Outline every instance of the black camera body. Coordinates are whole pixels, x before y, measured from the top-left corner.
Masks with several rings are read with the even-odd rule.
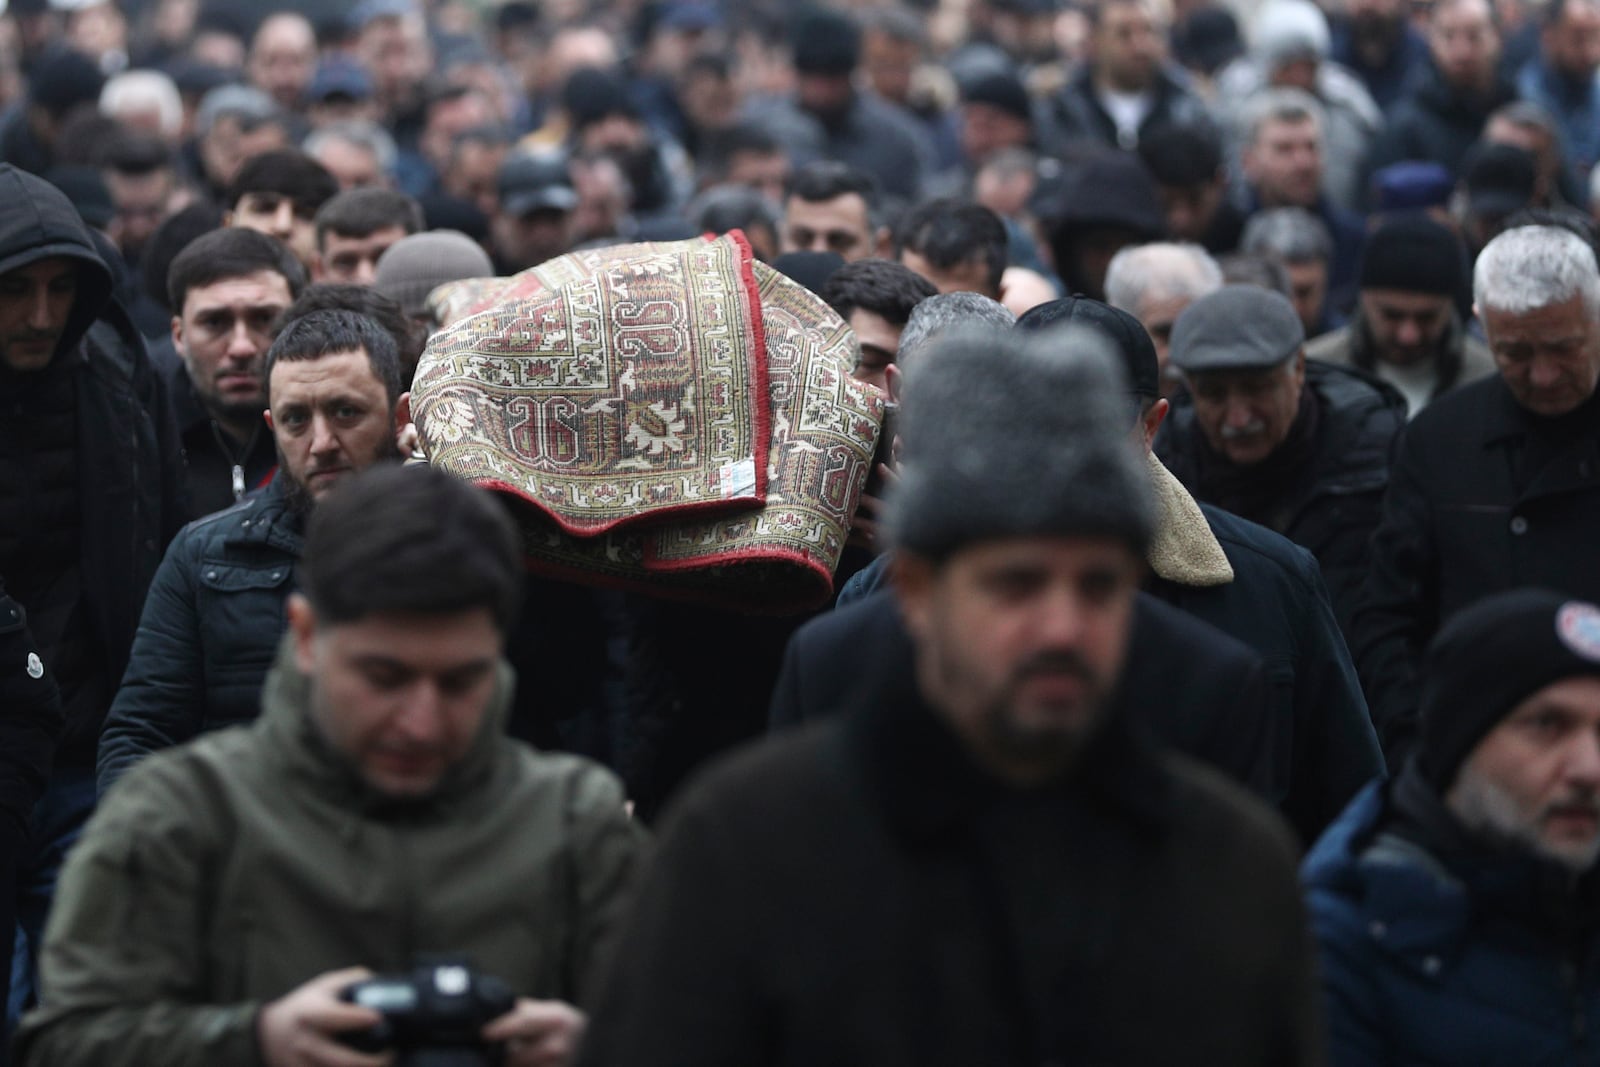
[[[512,1010],[516,998],[504,981],[477,973],[469,964],[453,958],[419,962],[409,974],[378,976],[349,986],[340,993],[342,1000],[378,1011],[384,1018],[372,1028],[341,1033],[340,1042],[367,1053],[395,1050],[397,1067],[496,1067],[504,1061],[504,1047],[483,1042],[481,1035],[482,1026]]]

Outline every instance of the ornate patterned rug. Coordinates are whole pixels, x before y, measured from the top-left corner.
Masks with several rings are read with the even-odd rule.
[[[477,304],[457,303],[464,315],[430,341],[412,389],[413,414],[430,461],[515,500],[531,566],[550,575],[761,611],[790,613],[825,602],[875,444],[882,413],[882,395],[850,378],[857,345],[847,326],[816,295],[754,260],[741,234],[720,238],[616,248],[565,256],[513,278],[477,288]]]

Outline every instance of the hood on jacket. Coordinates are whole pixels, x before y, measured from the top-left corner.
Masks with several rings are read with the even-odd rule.
[[[75,348],[112,298],[113,284],[112,274],[97,252],[91,236],[71,201],[60,191],[41,178],[8,164],[0,164],[0,205],[10,205],[0,209],[0,276],[49,258],[60,257],[74,261],[78,268],[78,288],[69,317],[56,349],[56,357]]]

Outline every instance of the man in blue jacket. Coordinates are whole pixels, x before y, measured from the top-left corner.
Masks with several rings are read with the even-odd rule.
[[[1391,785],[1369,785],[1321,840],[1305,864],[1336,1067],[1369,1064],[1473,1064],[1477,1067],[1595,1062],[1594,1032],[1600,1027],[1600,853],[1600,607],[1552,592],[1524,588],[1485,599],[1460,613],[1439,633],[1423,669],[1420,740],[1412,759]]]

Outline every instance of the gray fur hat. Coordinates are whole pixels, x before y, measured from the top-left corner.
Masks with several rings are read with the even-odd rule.
[[[1102,336],[1081,326],[1069,326],[1040,335],[958,328],[943,333],[921,354],[907,379],[899,423],[908,453],[899,479],[887,502],[887,528],[893,545],[938,560],[976,541],[1014,536],[1108,536],[1124,540],[1142,557],[1155,527],[1146,467],[1132,440],[1134,413],[1125,376]]]

